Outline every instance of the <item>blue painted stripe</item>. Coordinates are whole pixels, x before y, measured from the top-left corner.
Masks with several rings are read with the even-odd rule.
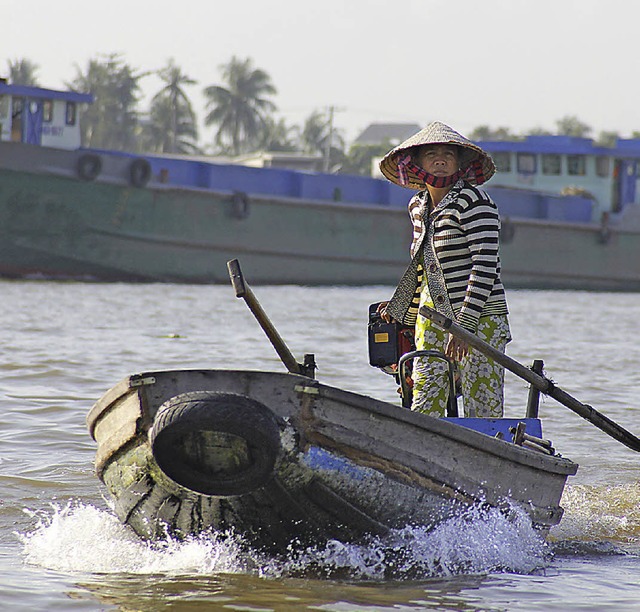
[[[478,418],[459,418],[445,418],[444,420],[451,422],[493,437],[499,432],[504,433],[504,439],[508,441],[512,441],[512,435],[509,431],[509,428],[516,427],[518,423],[523,422],[526,424],[526,433],[533,436],[542,438],[542,428],[540,419],[526,418],[519,419],[505,418],[500,419]]]
[[[334,471],[349,476],[353,479],[362,481],[365,477],[365,469],[359,466],[347,459],[334,454],[319,447],[311,446],[304,455],[303,462],[310,468],[314,470],[323,470]]]
[[[68,91],[63,91],[53,90],[36,87],[0,83],[0,95],[6,95],[40,99],[63,100],[79,103],[92,103],[94,100],[94,95]]]

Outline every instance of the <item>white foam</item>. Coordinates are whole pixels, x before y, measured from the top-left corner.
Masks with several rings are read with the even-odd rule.
[[[110,513],[78,502],[71,502],[65,507],[52,506],[51,514],[39,513],[35,515],[36,525],[33,532],[21,536],[24,544],[25,562],[63,572],[153,574],[157,573],[181,574],[239,573],[251,571],[255,564],[252,558],[242,555],[238,538],[219,536],[212,534],[179,542],[169,538],[151,543],[142,540]]]
[[[241,538],[228,534],[207,534],[181,541],[168,539],[152,543],[142,541],[109,512],[78,502],[69,502],[66,507],[52,506],[50,512],[32,513],[36,523],[32,532],[19,535],[23,542],[26,563],[68,573],[190,574],[249,573],[273,578],[294,575],[334,576],[343,575],[351,578],[379,580],[383,578],[410,579],[503,571],[528,574],[547,564],[549,556],[547,547],[524,513],[515,511],[509,518],[496,510],[473,508],[431,530],[408,526],[382,538],[374,538],[363,544],[346,544],[333,540],[324,546],[301,549],[292,546],[288,560],[267,558],[248,550]]]
[[[420,527],[410,526],[394,531],[388,536],[373,539],[365,545],[347,545],[333,540],[324,548],[308,549],[284,566],[286,573],[300,571],[306,566],[316,566],[328,575],[346,570],[356,577],[369,579],[398,578],[417,578],[466,574],[481,574],[500,571],[528,574],[547,565],[550,555],[547,546],[524,512],[514,509],[509,518],[497,510],[474,507],[430,530]]]

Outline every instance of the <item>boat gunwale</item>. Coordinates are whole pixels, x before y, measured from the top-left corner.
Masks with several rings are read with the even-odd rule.
[[[94,405],[87,416],[87,422],[92,437],[96,424],[118,399],[147,385],[131,384],[146,379],[156,379],[174,377],[182,374],[209,375],[219,373],[225,376],[241,375],[256,378],[269,378],[278,380],[278,387],[288,380],[292,382],[286,384],[292,388],[302,383],[304,387],[316,389],[319,396],[331,401],[343,402],[354,408],[363,410],[394,421],[399,421],[495,456],[503,460],[531,468],[562,475],[572,475],[576,473],[578,465],[565,457],[534,451],[471,429],[457,423],[415,412],[394,404],[355,392],[344,390],[298,374],[258,370],[208,369],[185,369],[148,371],[128,376],[106,392]],[[138,401],[143,402],[146,394],[140,392]],[[215,391],[215,389],[201,389]]]
[[[420,413],[373,398],[320,383],[318,389],[322,397],[322,390],[330,390],[329,395],[323,395],[329,399],[334,399],[329,396],[335,394],[343,397],[335,399],[342,402],[346,398],[365,398],[367,402],[376,402],[376,412],[390,419],[407,422],[421,429],[472,447],[483,452],[520,464],[554,473],[570,475],[575,474],[578,468],[577,464],[566,458],[560,456],[547,454],[516,445],[506,440],[502,440],[464,426],[454,422]],[[360,407],[371,412],[370,406],[359,406],[351,402],[346,402],[353,406]],[[505,458],[505,451],[514,456]],[[542,466],[538,465],[541,461],[547,465]],[[512,418],[518,421],[518,416]]]

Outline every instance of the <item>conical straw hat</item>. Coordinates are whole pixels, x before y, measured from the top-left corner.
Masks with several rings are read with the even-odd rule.
[[[472,142],[448,126],[438,121],[432,123],[387,153],[380,163],[380,170],[386,178],[395,184],[415,190],[425,189],[425,182],[407,167],[407,183],[403,184],[400,178],[398,163],[403,154],[410,153],[412,148],[430,144],[451,144],[464,148],[469,154],[463,156],[462,168],[469,167],[469,172],[463,178],[473,184],[479,185],[490,179],[496,171],[495,165],[490,155]],[[471,171],[473,165],[475,171]]]

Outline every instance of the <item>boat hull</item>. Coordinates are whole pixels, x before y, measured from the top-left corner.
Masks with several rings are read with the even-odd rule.
[[[228,283],[227,261],[239,256],[255,284],[345,284],[349,285],[390,284],[396,282],[405,266],[410,235],[409,221],[405,211],[382,206],[349,204],[171,186],[152,179],[144,188],[130,185],[126,176],[132,158],[110,158],[105,155],[101,175],[93,181],[80,180],[73,171],[81,156],[80,152],[67,152],[0,143],[0,277],[44,276],[50,278],[91,278],[95,280],[200,283]]]
[[[267,372],[213,370],[181,370],[146,373],[126,378],[95,404],[87,419],[90,432],[98,444],[95,469],[114,500],[114,506],[119,518],[143,538],[197,534],[207,530],[240,532],[254,547],[282,553],[293,543],[316,544],[334,538],[348,542],[409,525],[434,526],[472,504],[485,504],[506,509],[512,504],[525,510],[543,532],[559,522],[562,514],[559,503],[566,480],[578,467],[568,460],[518,446],[442,419],[436,419],[361,395],[347,392],[302,376]]]
[[[503,236],[500,247],[503,283],[508,287],[539,289],[567,289],[609,291],[640,291],[640,231],[616,228],[606,231],[594,224],[539,221],[522,219],[513,219],[503,223]],[[505,226],[509,237],[505,240]]]
[[[103,170],[95,180],[81,180],[75,170],[83,153],[0,142],[0,276],[60,278],[85,280],[196,283],[228,283],[226,261],[240,257],[254,284],[351,285],[396,284],[408,262],[411,229],[405,206],[326,201],[172,186],[155,175],[142,187],[130,184],[131,157],[102,155]],[[595,224],[511,218],[504,221],[501,250],[503,281],[507,287],[612,290],[640,290],[640,232],[613,227],[605,233]],[[494,196],[498,206],[510,193],[496,188]]]

